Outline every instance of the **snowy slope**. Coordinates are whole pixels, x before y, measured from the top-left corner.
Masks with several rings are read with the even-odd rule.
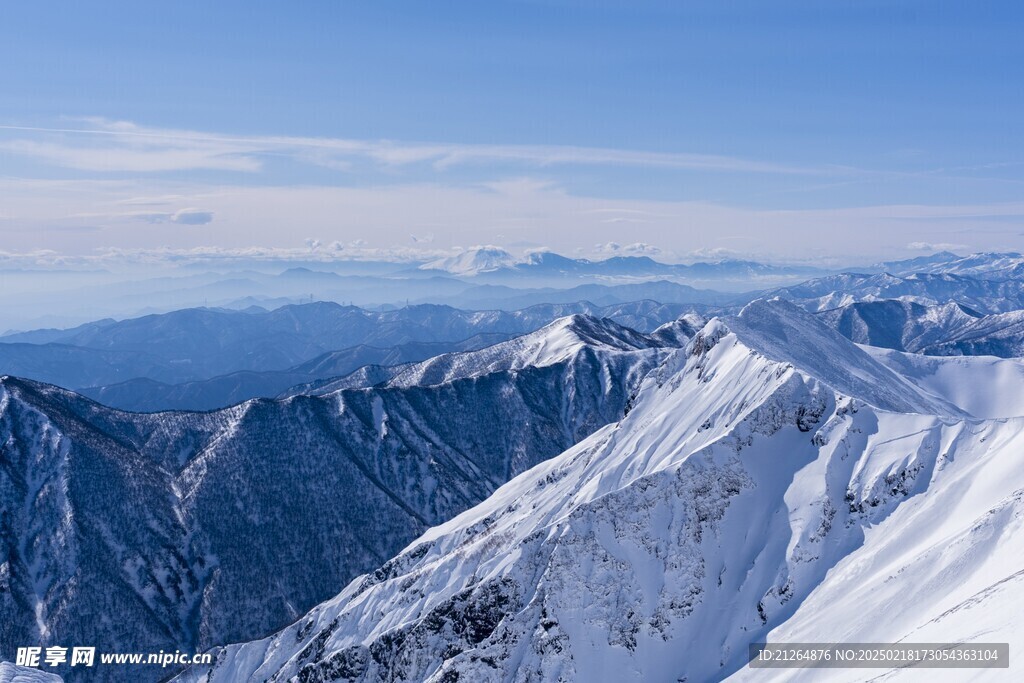
[[[928,345],[944,342],[980,319],[982,315],[957,303],[928,306],[897,299],[884,299],[878,301],[854,303],[819,313],[818,317],[828,325],[856,343],[904,351],[917,352]]]
[[[573,315],[558,320],[534,332],[475,352],[442,354],[431,359],[406,367],[388,382],[388,386],[430,385],[443,383],[457,376],[473,376],[495,372],[515,371],[528,366],[544,367],[565,361],[587,348],[613,352],[628,352],[668,346],[607,319],[599,320],[589,316]]]
[[[301,394],[323,396],[342,389],[377,386],[398,387],[438,385],[458,377],[465,378],[500,372],[514,372],[527,367],[541,368],[565,362],[586,350],[597,353],[627,353],[660,348],[678,347],[685,344],[693,333],[684,321],[678,335],[645,335],[606,319],[598,319],[584,315],[572,315],[557,320],[534,332],[470,352],[444,353],[424,361],[391,367],[367,366],[348,376],[297,386],[282,394],[287,397]]]
[[[650,333],[651,337],[666,346],[683,347],[707,322],[706,318],[696,313],[687,313],[673,321],[665,323]]]
[[[1008,358],[1024,356],[1024,312],[1020,310],[984,315],[956,302],[928,306],[901,299],[883,299],[875,301],[853,303],[817,313],[820,320],[856,343],[910,352],[945,356],[968,355],[988,355]]]
[[[299,396],[283,401],[254,400],[217,412],[137,414],[114,411],[58,388],[8,377],[0,378],[0,642],[0,657],[13,657],[16,643],[87,643],[113,651],[193,650],[224,642],[261,636],[290,622],[364,572],[378,566],[423,531],[480,502],[508,479],[557,454],[624,414],[642,378],[670,352],[642,337],[601,320],[574,319],[533,340],[542,348],[558,348],[560,353],[536,356],[545,366],[509,359],[510,370],[497,370],[465,353],[464,374],[448,373],[443,383],[343,390],[324,397]],[[588,327],[612,336],[565,348],[567,328]],[[634,337],[643,342],[640,348],[605,342]],[[95,617],[116,613],[116,620]]]
[[[60,683],[61,679],[58,675],[49,673],[40,669],[24,667],[19,667],[9,662],[0,662],[0,683]]]
[[[1009,359],[981,356],[934,357],[863,346],[864,351],[886,366],[908,379],[926,392],[951,402],[972,416],[979,418],[996,419],[1024,416],[1024,359]]]
[[[883,362],[782,301],[758,301],[734,318],[713,320],[645,382],[628,416],[506,484],[480,505],[427,532],[393,559],[273,637],[217,650],[213,668],[188,671],[182,681],[344,680],[435,681],[715,681],[734,674],[739,680],[766,680],[765,672],[744,671],[748,643],[760,640],[1010,640],[1012,651],[1024,645],[1016,619],[1024,589],[1021,579],[1024,418],[982,420],[968,415],[979,406],[955,406],[957,394],[926,384],[918,367]],[[863,680],[863,672],[836,671],[806,677]],[[1005,681],[1004,671],[977,677]]]
[[[934,355],[992,355],[1002,357],[1013,357],[1024,356],[1024,311],[1019,310],[985,316],[962,328],[940,340],[921,348],[921,352]]]

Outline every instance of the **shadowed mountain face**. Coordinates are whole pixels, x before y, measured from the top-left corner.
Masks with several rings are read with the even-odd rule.
[[[365,366],[391,367],[424,360],[440,354],[480,349],[505,340],[513,335],[491,333],[481,334],[459,342],[410,342],[390,347],[361,345],[327,353],[292,368],[280,371],[240,371],[207,379],[177,384],[167,384],[143,377],[111,385],[78,389],[80,393],[106,405],[124,410],[147,412],[166,410],[211,410],[228,406],[253,398],[276,398],[295,386],[308,384],[321,379],[346,376]]]
[[[452,355],[441,365],[409,366],[401,383],[276,401],[255,400],[216,412],[137,414],[116,411],[55,387],[7,377],[0,384],[0,564],[3,568],[0,596],[0,657],[11,658],[16,643],[89,643],[116,651],[190,650],[257,637],[285,625],[362,573],[377,567],[424,530],[481,501],[504,482],[624,415],[639,381],[669,353],[657,341],[608,322],[579,316],[548,326],[498,353],[482,351]]]
[[[929,306],[901,300],[881,300],[851,304],[817,314],[820,320],[855,342],[878,347],[937,356],[994,356],[1009,358],[1024,356],[1024,314],[1020,311],[983,315],[958,303]]]
[[[818,315],[819,319],[849,339],[857,343],[902,351],[919,352],[930,345],[950,339],[983,317],[980,313],[959,304],[953,303],[936,306],[927,306],[909,301],[889,299],[877,301],[855,303],[822,312]]]

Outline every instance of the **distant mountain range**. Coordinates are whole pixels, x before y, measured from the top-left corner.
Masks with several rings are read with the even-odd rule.
[[[579,313],[611,318],[639,331],[649,331],[689,310],[686,306],[642,301],[603,307],[585,302],[535,306],[517,311],[463,311],[444,306],[422,305],[382,312],[324,302],[284,307],[270,311],[255,308],[242,311],[192,309],[122,321],[104,320],[65,330],[41,330],[0,337],[0,372],[75,389],[108,404],[130,410],[212,409],[255,397],[275,397],[291,386],[348,374],[366,364],[391,365],[421,360],[446,352],[475,349],[537,329],[562,316]]]
[[[1024,307],[1024,279],[984,279],[980,277],[942,273],[917,273],[900,277],[886,273],[872,275],[847,273],[815,279],[797,285],[776,289],[765,293],[766,297],[778,297],[795,302],[813,312],[837,308],[853,303],[886,299],[900,299],[927,305],[937,305],[956,302],[982,313],[995,313],[1011,311]]]
[[[662,263],[648,256],[615,256],[600,260],[568,257],[547,251],[529,253],[522,259],[499,247],[485,246],[466,250],[454,256],[425,263],[418,268],[423,271],[490,280],[505,278],[539,278],[555,276],[562,278],[673,278],[698,281],[725,280],[755,282],[775,278],[797,278],[806,279],[845,272],[851,273],[908,275],[915,273],[941,273],[982,276],[992,279],[1006,279],[1020,276],[1024,271],[1024,256],[1015,252],[986,252],[963,256],[947,251],[907,259],[881,262],[869,265],[828,268],[798,265],[779,265],[739,259],[724,259],[683,264]]]
[[[701,289],[665,280],[654,280],[629,284],[606,285],[602,284],[587,284],[564,288],[555,287],[533,288],[521,286],[515,287],[496,284],[478,285],[454,295],[431,299],[437,302],[459,308],[474,310],[515,310],[543,304],[560,303],[564,304],[585,301],[602,306],[612,306],[640,300],[651,300],[666,304],[683,304],[704,310],[739,305],[757,297],[757,293],[726,293]]]
[[[478,348],[536,329],[562,315],[583,313],[610,318],[645,333],[691,309],[706,316],[734,312],[758,294],[732,294],[700,290],[675,282],[658,280],[615,285],[589,284],[565,288],[520,288],[497,284],[470,285],[444,300],[464,308],[426,303],[381,312],[327,302],[285,306],[270,311],[254,306],[242,310],[190,309],[120,321],[102,320],[63,330],[49,329],[0,336],[0,372],[66,386],[114,406],[130,410],[213,409],[255,397],[272,397],[293,393],[369,366],[387,366],[422,360],[441,353]],[[853,338],[897,349],[922,350],[931,343],[948,342],[947,347],[929,349],[926,353],[1015,355],[1024,351],[1012,311],[1024,307],[1024,283],[1018,254],[978,254],[966,257],[943,253],[929,257],[876,265],[894,271],[909,269],[951,272],[875,273],[846,273],[816,278],[768,292],[815,312],[846,310],[847,321],[835,320]],[[902,316],[905,323],[922,314],[905,308],[909,303],[933,308],[954,301],[969,315],[1008,314],[965,330],[966,337],[954,336],[955,320],[921,320],[933,332],[918,339],[880,341],[885,334],[921,336],[910,329],[896,329],[896,319],[886,319],[884,334],[881,318]],[[567,259],[546,252],[514,267],[613,273],[662,267],[647,257],[622,257],[599,262]],[[386,372],[370,369],[351,383],[358,385],[388,376]],[[883,301],[900,301],[885,310],[850,306]],[[853,325],[872,328],[874,336],[854,336]],[[294,272],[293,277],[314,277],[316,272]],[[862,312],[877,319],[854,321]],[[505,264],[499,253],[487,257]]]
[[[634,278],[641,279],[674,278],[701,281],[744,281],[752,283],[764,279],[805,278],[830,272],[819,268],[802,266],[780,266],[742,260],[726,259],[710,262],[700,262],[690,265],[661,263],[647,256],[616,256],[601,260],[566,257],[553,252],[534,252],[519,260],[507,251],[497,247],[478,247],[453,256],[424,264],[419,269],[490,281],[525,279],[543,280],[550,279],[561,280],[587,278]]]
[[[884,348],[938,356],[994,356],[1007,358],[1024,356],[1024,311],[1012,311],[1004,313],[984,315],[957,303],[929,306],[901,300],[881,300],[851,304],[817,314],[822,320],[848,338],[858,343]]]
[[[457,342],[410,342],[388,347],[360,345],[326,353],[286,370],[266,371],[245,370],[180,384],[169,384],[142,377],[110,385],[75,388],[79,393],[111,407],[132,411],[151,412],[163,410],[210,410],[228,406],[253,398],[275,398],[295,386],[348,375],[365,366],[388,367],[421,361],[441,354],[479,349],[505,340],[515,335],[504,333],[485,333]]]
[[[768,264],[749,260],[727,259],[681,264],[663,263],[649,256],[615,256],[602,260],[572,258],[549,252],[538,252],[519,258],[500,248],[483,247],[467,250],[449,258],[425,262],[398,263],[331,260],[252,262],[233,270],[204,272],[194,267],[157,275],[97,272],[3,270],[4,287],[0,294],[0,306],[5,312],[4,324],[11,329],[64,326],[107,317],[122,319],[195,307],[242,309],[255,305],[270,308],[315,301],[329,301],[375,309],[400,307],[410,303],[444,303],[461,308],[512,310],[534,304],[586,299],[602,305],[646,298],[695,304],[721,305],[722,291],[739,296],[728,304],[740,306],[756,297],[750,294],[839,273],[876,274],[886,272],[902,277],[917,273],[947,273],[992,279],[1013,279],[1023,272],[1019,253],[990,253],[961,256],[947,252],[897,261],[839,267],[814,267],[795,264]],[[618,286],[661,282],[695,288],[664,293],[617,290]],[[595,295],[556,292],[586,285],[602,285]]]

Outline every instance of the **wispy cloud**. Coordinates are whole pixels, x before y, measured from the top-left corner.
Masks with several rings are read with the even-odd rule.
[[[53,142],[42,142],[31,140],[0,141],[0,150],[10,153],[24,156],[56,166],[83,171],[148,173],[169,171],[202,169],[243,172],[254,172],[261,169],[262,163],[257,159],[243,153],[201,146],[135,145],[128,146],[119,144],[100,146],[92,144],[86,146]]]
[[[654,256],[662,254],[662,249],[653,245],[643,242],[639,242],[623,245],[613,241],[595,245],[593,249],[594,254],[605,256],[620,256],[624,255],[633,256]]]
[[[168,222],[183,225],[195,226],[208,224],[212,222],[215,214],[211,211],[191,208],[186,208],[171,212],[161,212],[133,214],[143,221],[151,223],[164,223]]]
[[[907,248],[911,250],[928,252],[947,251],[961,251],[969,249],[968,245],[960,243],[945,242],[935,243],[917,241],[907,244]]]
[[[420,164],[429,166],[438,171],[475,164],[498,164],[540,167],[563,165],[640,167],[713,172],[817,175],[848,171],[837,167],[802,167],[731,156],[557,145],[505,145],[408,142],[284,136],[240,136],[148,127],[129,122],[90,118],[79,120],[76,127],[41,127],[0,125],[8,139],[0,141],[0,149],[60,167],[89,171],[156,172],[203,169],[252,173],[262,170],[270,157],[285,157],[298,162],[345,172],[365,162],[384,167],[405,167]]]
[[[840,258],[846,263],[869,263],[953,243],[971,250],[996,249],[1020,250],[1024,245],[1018,226],[996,235],[979,216],[1024,217],[1024,202],[960,205],[888,205],[792,210],[764,210],[711,203],[579,197],[549,183],[520,181],[486,186],[452,186],[434,183],[398,184],[367,187],[209,185],[148,177],[132,180],[22,180],[0,177],[0,248],[14,254],[49,249],[62,255],[143,254],[147,258],[214,260],[265,248],[276,257],[302,259],[315,252],[317,259],[376,258],[413,260],[452,253],[456,246],[488,241],[508,248],[542,244],[561,253],[595,255],[652,253],[655,244],[663,261],[729,255],[782,261]],[[643,223],[607,223],[608,218],[639,218]],[[144,226],[143,216],[156,217],[168,225]],[[205,220],[200,230],[189,227]]]

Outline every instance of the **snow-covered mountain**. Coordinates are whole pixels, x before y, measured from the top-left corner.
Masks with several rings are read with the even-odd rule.
[[[440,272],[487,282],[511,284],[517,282],[527,286],[548,285],[575,281],[595,281],[622,282],[661,279],[669,279],[705,283],[745,284],[745,289],[755,288],[758,283],[779,284],[835,272],[806,266],[775,265],[736,259],[724,259],[686,264],[661,263],[648,256],[614,256],[600,260],[567,257],[550,251],[531,252],[519,259],[500,247],[478,245],[450,257],[429,262],[420,266],[420,270]]]
[[[446,272],[454,275],[473,276],[513,267],[517,261],[511,253],[497,246],[486,245],[472,247],[453,256],[429,262],[420,266],[420,270],[436,270]]]
[[[761,300],[732,318],[714,319],[645,381],[627,416],[509,482],[482,503],[422,535],[398,555],[273,636],[215,650],[215,665],[189,670],[180,681],[586,681],[863,680],[864,670],[745,670],[750,642],[1010,641],[1011,652],[1024,645],[1019,615],[1024,604],[1024,474],[1019,455],[1024,447],[1024,421],[1011,406],[976,401],[977,394],[999,375],[1009,388],[1020,380],[1015,361],[931,358],[922,360],[892,351],[868,353],[790,303]],[[1006,680],[1005,670],[975,671],[973,679]],[[928,679],[962,680],[963,671],[932,671]],[[887,671],[885,680],[916,680],[914,670]]]
[[[984,252],[961,256],[947,252],[941,252],[928,257],[900,262],[881,264],[886,272],[899,275],[907,275],[913,273],[943,273],[968,276],[977,276],[986,279],[1007,279],[1018,278],[1024,275],[1024,256],[1015,252]]]
[[[934,355],[994,356],[1007,358],[1024,356],[1024,312],[1020,311],[983,315],[958,303],[927,306],[904,300],[880,300],[851,304],[819,313],[818,318],[854,342],[885,348]]]
[[[982,318],[981,314],[957,303],[928,306],[900,299],[886,299],[877,301],[852,303],[838,308],[824,311],[818,314],[819,319],[848,338],[857,343],[904,351],[919,352],[924,348],[950,339]]]
[[[0,378],[0,656],[13,659],[15,645],[86,643],[112,651],[192,650],[263,635],[287,624],[359,574],[376,568],[424,530],[485,499],[497,486],[623,416],[642,378],[670,352],[651,339],[608,321],[580,316],[555,322],[518,345],[508,341],[499,359],[488,350],[460,354],[390,386],[339,391],[321,397],[299,396],[280,401],[254,400],[217,412],[136,414],[110,409],[56,387],[8,377]]]
[[[870,275],[851,272],[812,280],[796,285],[773,290],[766,295],[792,301],[811,311],[824,311],[859,302],[867,302],[888,299],[899,299],[928,306],[956,302],[981,313],[1000,313],[1024,308],[1024,279],[991,280],[970,276],[939,273],[917,273],[905,276],[897,276],[886,273]]]
[[[1010,358],[1024,356],[1024,311],[1012,311],[1004,313],[984,316],[943,339],[922,348],[920,352],[933,355],[987,355]]]
[[[898,275],[904,275],[921,272],[933,272],[943,269],[946,265],[964,258],[959,255],[949,251],[943,250],[932,254],[905,259],[876,263],[866,268],[856,268],[848,269],[856,272],[875,273],[888,273]]]
[[[288,394],[324,395],[340,389],[360,386],[401,387],[438,385],[464,376],[477,376],[499,372],[513,372],[529,367],[541,368],[569,361],[580,353],[589,350],[612,353],[679,346],[693,336],[686,334],[688,327],[682,321],[679,335],[658,334],[662,327],[649,337],[607,319],[599,319],[582,315],[573,315],[558,320],[535,332],[493,345],[475,352],[445,353],[421,362],[392,367],[307,385],[294,388]]]
[[[121,321],[105,320],[66,330],[39,330],[0,337],[0,372],[74,389],[100,401],[126,410],[214,409],[256,397],[274,397],[294,385],[348,374],[365,364],[389,365],[422,360],[441,353],[477,348],[535,330],[561,317],[577,313],[605,317],[646,333],[690,310],[685,305],[638,300],[604,307],[574,298],[570,303],[536,305],[517,310],[462,310],[440,305],[417,305],[389,311],[373,311],[326,302],[287,306],[271,311],[252,309],[245,311],[191,309]]]

